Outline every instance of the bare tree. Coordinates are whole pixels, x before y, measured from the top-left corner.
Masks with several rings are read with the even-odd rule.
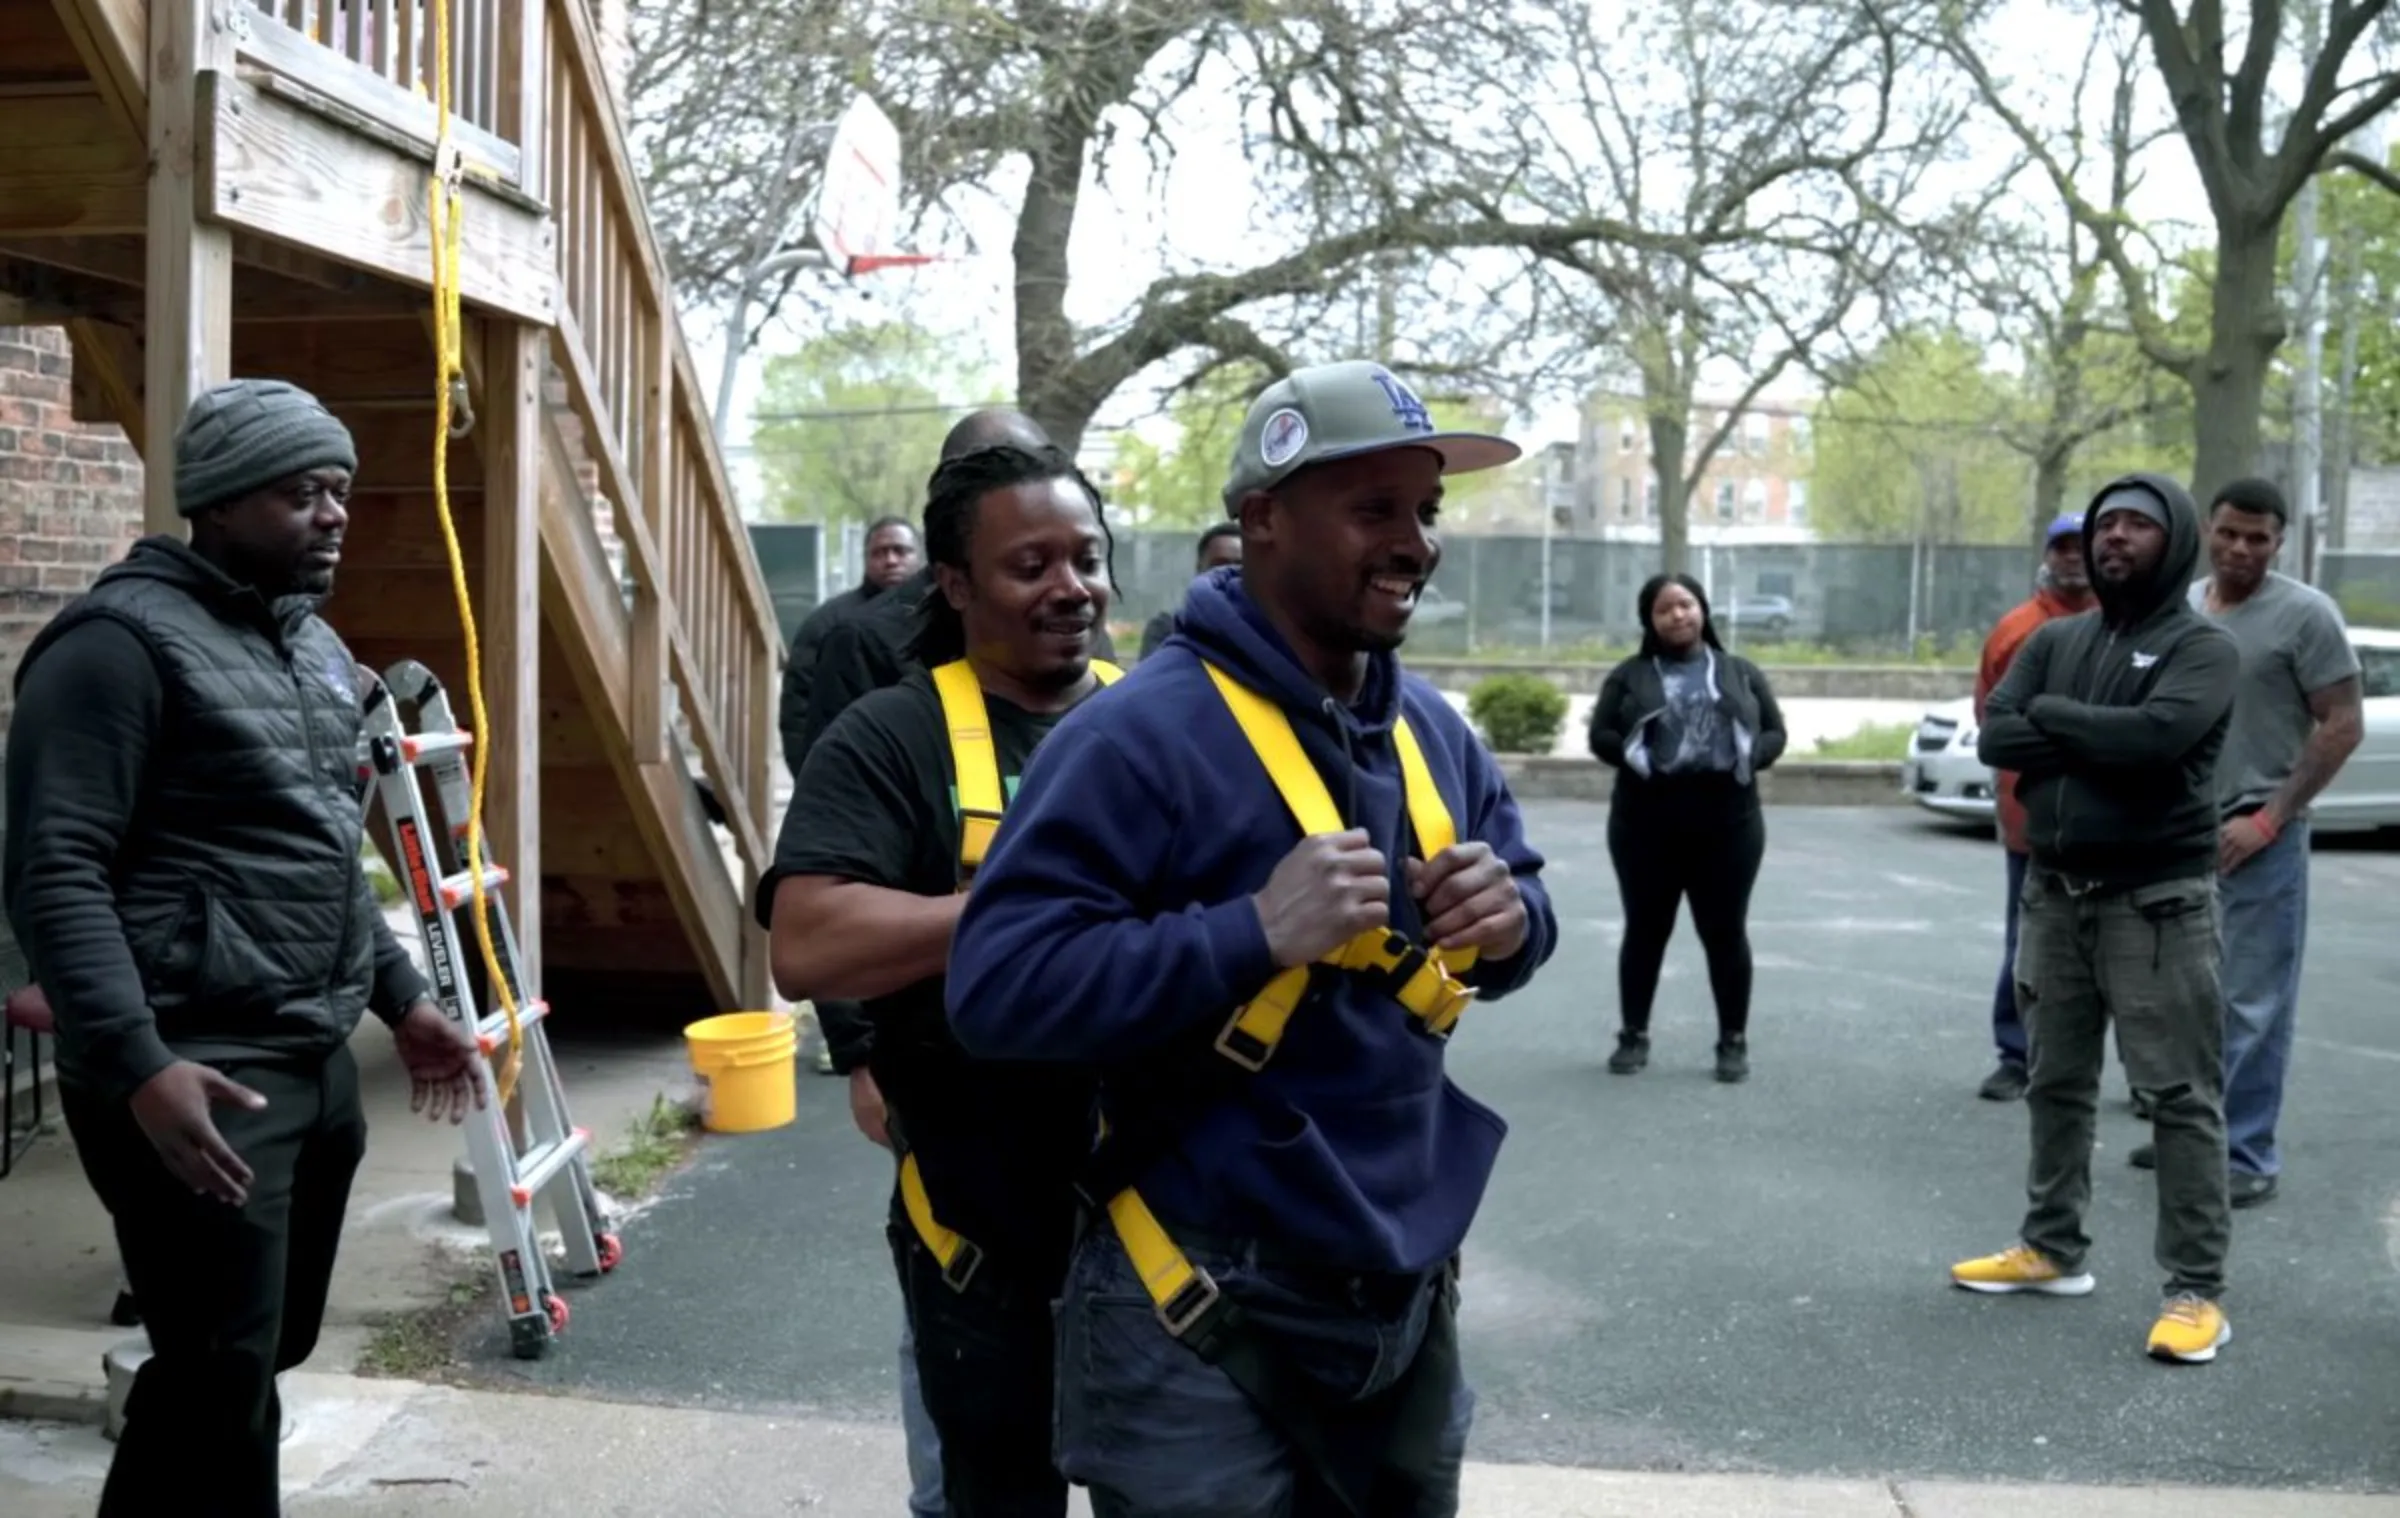
[[[2014,103],[2023,96],[1991,63],[2004,55],[2002,41],[1984,36],[1993,8],[1972,3],[1947,10],[1940,33],[1989,109],[2023,144],[2117,280],[2134,333],[2152,361],[2189,384],[2193,398],[2196,489],[2203,495],[2257,467],[2267,375],[2288,328],[2279,292],[2279,241],[2286,212],[2299,190],[2349,136],[2400,99],[2400,75],[2385,63],[2392,0],[2301,0],[2325,5],[2323,42],[2315,57],[2299,59],[2300,96],[2283,110],[2271,96],[2288,8],[2279,0],[2251,0],[2243,17],[2230,22],[2222,0],[2114,0],[2093,11],[2098,26],[2121,14],[2137,22],[2206,193],[2215,230],[2210,325],[2205,348],[2176,341],[2157,297],[2153,272],[2138,255],[2139,232],[2121,210],[2093,202],[2051,140]]]
[[[1902,248],[1893,211],[1911,201],[1918,175],[1942,148],[1946,107],[1937,99],[1902,101],[1899,92],[1910,46],[1884,16],[1890,4],[1681,0],[1637,12],[1631,26],[1605,30],[1584,0],[1534,0],[1514,14],[1547,67],[1559,98],[1513,116],[1511,132],[1487,152],[1485,209],[1495,216],[1516,201],[1559,223],[1584,222],[1607,207],[1642,235],[1539,250],[1548,306],[1589,373],[1594,357],[1639,381],[1656,479],[1664,565],[1680,571],[1688,559],[1690,494],[1751,403],[1794,367],[1810,365],[1875,301]],[[1711,372],[1740,375],[1732,402],[1695,434],[1694,397]]]
[[[2157,372],[2131,336],[2107,256],[2094,234],[2043,185],[2031,202],[2022,192],[2026,171],[2043,172],[2023,155],[1965,215],[1919,231],[1934,279],[1967,301],[2024,360],[2024,381],[2009,412],[1993,417],[1993,433],[2034,468],[2028,530],[2034,542],[2065,507],[2077,459],[2093,443],[2169,408],[2152,380]],[[2144,131],[2137,118],[2143,62],[2137,33],[2100,26],[2088,38],[2071,97],[2078,107],[2053,147],[2056,163],[2103,217],[2119,225],[2131,224],[2130,202],[2142,183],[2138,164],[2147,149],[2172,128]],[[2097,124],[2080,110],[2101,67],[2109,69],[2109,110]]]
[[[650,190],[687,300],[732,304],[767,227],[783,224],[812,187],[803,153],[796,171],[789,151],[793,124],[829,119],[852,89],[867,88],[901,128],[906,202],[925,236],[940,237],[944,197],[983,194],[1004,169],[1022,165],[1026,186],[1010,213],[1017,402],[1071,449],[1102,405],[1138,375],[1174,360],[1202,371],[1233,358],[1283,371],[1305,350],[1329,297],[1371,269],[1469,248],[1567,252],[1603,241],[1658,242],[1651,232],[1605,211],[1534,215],[1495,202],[1478,181],[1447,179],[1454,157],[1393,147],[1439,139],[1426,113],[1473,114],[1446,70],[1466,51],[1489,57],[1525,44],[1463,0],[1022,0],[1003,11],[958,0],[652,0],[636,13],[635,115],[650,155]],[[1069,316],[1070,248],[1086,194],[1113,169],[1144,169],[1161,196],[1175,165],[1186,102],[1235,101],[1252,185],[1275,209],[1254,258],[1234,268],[1180,266],[1165,249],[1127,250],[1168,267],[1113,319],[1087,326]],[[753,316],[762,325],[811,278],[798,274],[756,294]],[[1708,231],[1712,241],[1746,235],[1731,224]]]

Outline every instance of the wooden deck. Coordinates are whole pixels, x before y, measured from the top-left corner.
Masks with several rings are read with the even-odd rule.
[[[643,998],[665,1017],[766,1004],[765,946],[697,791],[702,776],[723,804],[739,869],[753,879],[765,862],[779,634],[707,420],[583,0],[453,0],[454,136],[468,164],[461,277],[473,428],[445,448],[452,507],[472,590],[491,725],[488,824],[496,857],[541,890],[516,893],[523,944],[562,1016],[585,994]],[[435,351],[427,187],[435,156],[432,11],[424,0],[0,0],[0,322],[63,325],[74,345],[77,416],[120,423],[138,450],[169,436],[193,391],[227,376],[282,377],[315,391],[357,434],[361,464],[341,579],[326,614],[370,665],[417,657],[464,695],[464,643],[433,492]],[[149,471],[151,530],[175,530],[170,470]]]

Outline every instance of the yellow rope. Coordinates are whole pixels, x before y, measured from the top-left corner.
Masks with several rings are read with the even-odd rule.
[[[455,0],[435,0],[435,98],[437,121],[435,169],[429,184],[429,236],[433,257],[433,292],[437,350],[436,416],[433,449],[434,499],[449,557],[453,587],[464,636],[464,652],[471,717],[471,800],[465,852],[471,883],[476,937],[488,978],[508,1019],[508,1047],[495,1079],[503,1106],[514,1094],[521,1068],[522,1026],[515,995],[494,946],[486,900],[482,824],[490,733],[480,675],[480,649],[463,555],[450,508],[446,463],[452,422],[453,386],[463,387],[463,350],[460,285],[462,219],[457,150],[450,138],[451,110],[450,12]],[[485,510],[515,510],[520,502],[487,499]],[[537,889],[538,882],[520,882],[520,890]]]

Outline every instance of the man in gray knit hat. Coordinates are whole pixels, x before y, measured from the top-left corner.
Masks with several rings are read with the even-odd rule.
[[[279,1372],[305,1361],[317,1337],[364,1127],[349,1035],[370,1008],[391,1027],[422,1112],[456,1121],[483,1095],[470,1052],[387,927],[359,866],[364,825],[352,768],[362,715],[354,660],[316,610],[338,567],[356,452],[348,430],[310,394],[282,382],[241,379],[197,397],[172,443],[178,502],[192,538],[146,537],[36,637],[16,672],[17,708],[8,736],[4,890],[10,919],[57,1017],[62,1105],[89,1180],[108,1209],[154,1352],[139,1371],[100,1510],[105,1515],[180,1512],[201,1496],[217,1514],[278,1513]]]

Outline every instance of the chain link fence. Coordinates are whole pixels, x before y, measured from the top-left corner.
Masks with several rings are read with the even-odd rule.
[[[1737,646],[1786,644],[1860,659],[1943,656],[1969,661],[1998,618],[2030,593],[2039,559],[2029,548],[2007,546],[1822,544],[1694,546],[1690,571],[1705,584],[1724,635]],[[1452,535],[1444,540],[1442,562],[1411,626],[1409,648],[1421,654],[1597,656],[1636,642],[1638,588],[1658,568],[1660,551],[1652,544],[1527,536]],[[1120,653],[1133,657],[1146,619],[1179,604],[1195,569],[1197,532],[1122,530],[1115,537],[1114,564],[1118,593],[1111,619]],[[855,532],[827,537],[816,525],[759,525],[751,531],[787,639],[820,597],[856,581]],[[2355,625],[2400,627],[2400,554],[2326,553],[2318,577]]]

